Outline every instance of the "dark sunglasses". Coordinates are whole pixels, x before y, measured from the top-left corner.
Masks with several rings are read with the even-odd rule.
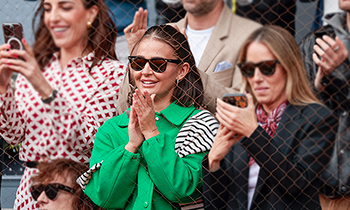
[[[242,75],[248,78],[254,76],[255,68],[258,67],[261,73],[266,76],[270,76],[274,74],[276,69],[276,67],[275,69],[277,63],[281,63],[277,60],[266,60],[268,61],[264,61],[257,63],[253,63],[249,62],[239,63],[237,64],[241,71]]]
[[[167,66],[167,62],[175,63],[176,64],[180,64],[181,62],[181,60],[177,60],[160,58],[156,58],[146,59],[142,57],[136,56],[128,56],[129,62],[132,69],[136,71],[141,71],[145,66],[147,62],[148,62],[152,70],[158,73],[161,73],[165,71]]]
[[[58,183],[54,183],[52,184],[32,186],[31,187],[31,194],[34,200],[37,201],[38,198],[41,194],[44,191],[47,197],[51,200],[52,200],[57,196],[58,190],[63,190],[70,193],[75,194],[75,190],[72,188]]]

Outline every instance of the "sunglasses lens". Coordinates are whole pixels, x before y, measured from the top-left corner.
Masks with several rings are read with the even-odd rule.
[[[263,74],[267,76],[273,75],[275,71],[275,63],[272,61],[266,61],[262,63],[261,64],[259,67],[260,70],[262,74]]]
[[[159,73],[160,72],[164,72],[166,69],[167,64],[165,60],[163,59],[151,59],[150,64],[151,67],[154,71]]]
[[[46,196],[51,200],[53,200],[56,196],[58,191],[58,187],[53,185],[50,185],[50,184],[46,186],[45,191]]]
[[[143,69],[147,62],[145,59],[141,58],[133,58],[130,63],[132,68],[137,71],[141,71]]]
[[[44,190],[44,186],[40,185],[41,186],[32,186],[31,189],[31,194],[34,200],[37,201],[38,198],[43,191]]]
[[[255,75],[254,74],[255,66],[249,63],[247,63],[242,66],[240,68],[243,75],[243,76],[247,77],[251,77]]]
[[[252,63],[248,63],[238,64],[241,70],[243,76],[248,77],[252,77],[254,76],[255,68],[258,67],[261,73],[266,76],[270,76],[274,74],[275,72],[276,62],[278,62],[279,61],[275,61],[271,60],[272,61],[264,61],[256,64]]]

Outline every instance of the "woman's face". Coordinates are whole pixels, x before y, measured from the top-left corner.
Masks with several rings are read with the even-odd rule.
[[[37,201],[39,203],[40,207],[41,210],[61,210],[63,209],[68,210],[72,210],[76,209],[73,205],[73,203],[76,197],[77,196],[69,192],[62,190],[58,190],[56,197],[52,200],[48,198],[45,192],[43,191],[38,198]],[[68,182],[68,179],[64,178],[58,175],[55,179],[45,184],[58,183],[72,188],[73,187],[72,183]]]
[[[137,88],[143,93],[147,90],[151,94],[156,94],[155,100],[164,100],[170,104],[173,93],[175,87],[176,81],[179,77],[180,69],[181,64],[167,62],[167,66],[165,72],[158,73],[152,70],[148,62],[141,71],[135,71],[130,67],[134,77]],[[164,42],[154,39],[147,38],[140,42],[134,54],[133,55],[148,59],[154,58],[158,58],[171,59],[178,60],[174,55],[174,50],[169,45]]]
[[[93,22],[94,19],[97,12],[95,5],[89,9],[85,9],[82,0],[44,0],[44,22],[50,33],[57,47],[64,49],[81,50],[78,52],[81,52],[83,47],[87,40],[88,36],[87,21]]]
[[[277,107],[281,103],[286,99],[285,89],[286,83],[286,73],[284,69],[281,64],[276,64],[275,71],[274,75],[267,76],[262,74],[258,67],[255,68],[254,75],[253,77],[248,77],[247,79],[251,87],[252,91],[256,98],[259,104],[260,104],[264,107],[265,111],[270,111]],[[272,60],[276,60],[276,57],[272,53],[268,47],[264,44],[256,42],[254,42],[249,45],[247,49],[246,62],[258,63],[263,61]]]

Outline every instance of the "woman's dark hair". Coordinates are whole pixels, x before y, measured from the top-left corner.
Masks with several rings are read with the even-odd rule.
[[[39,172],[31,177],[31,181],[33,185],[47,184],[52,181],[58,177],[60,177],[72,184],[73,188],[75,191],[75,197],[73,203],[73,208],[79,210],[103,210],[92,202],[90,198],[86,196],[76,181],[78,177],[89,169],[88,164],[80,163],[67,159],[57,159],[49,162],[40,162],[37,167]]]
[[[117,29],[109,14],[110,12],[109,8],[105,4],[103,0],[81,0],[83,4],[85,9],[88,9],[95,5],[99,8],[98,12],[95,19],[92,24],[88,31],[87,43],[82,53],[87,50],[94,50],[95,54],[92,65],[90,69],[96,65],[100,61],[105,58],[117,59],[115,51],[115,43],[117,35]],[[59,49],[55,44],[51,35],[44,22],[44,0],[41,0],[40,6],[36,11],[32,22],[35,35],[35,41],[33,47],[34,55],[40,67],[40,68],[44,68],[49,62],[51,58],[53,53],[59,51]],[[37,23],[37,19],[40,21]]]
[[[203,98],[203,85],[197,67],[196,67],[194,58],[189,46],[189,44],[186,38],[183,34],[173,27],[169,25],[157,25],[159,26],[154,26],[148,29],[145,33],[135,45],[131,53],[131,55],[143,39],[155,39],[163,42],[167,44],[174,49],[174,55],[183,63],[188,63],[190,66],[189,72],[187,74],[181,81],[179,81],[174,90],[172,101],[178,100],[177,104],[187,107],[193,104],[196,108],[202,106]]]

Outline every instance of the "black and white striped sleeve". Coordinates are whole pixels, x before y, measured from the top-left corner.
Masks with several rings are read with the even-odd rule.
[[[93,165],[89,170],[85,172],[80,176],[77,178],[76,182],[79,184],[83,191],[84,192],[86,187],[90,180],[91,180],[92,176],[93,173],[101,168],[103,161],[102,159],[102,161]]]
[[[208,151],[211,149],[215,137],[219,127],[218,121],[211,115],[209,111],[203,110],[190,118],[184,125],[179,132],[177,136],[175,146],[175,150],[181,158],[186,156],[190,154],[193,154]]]

